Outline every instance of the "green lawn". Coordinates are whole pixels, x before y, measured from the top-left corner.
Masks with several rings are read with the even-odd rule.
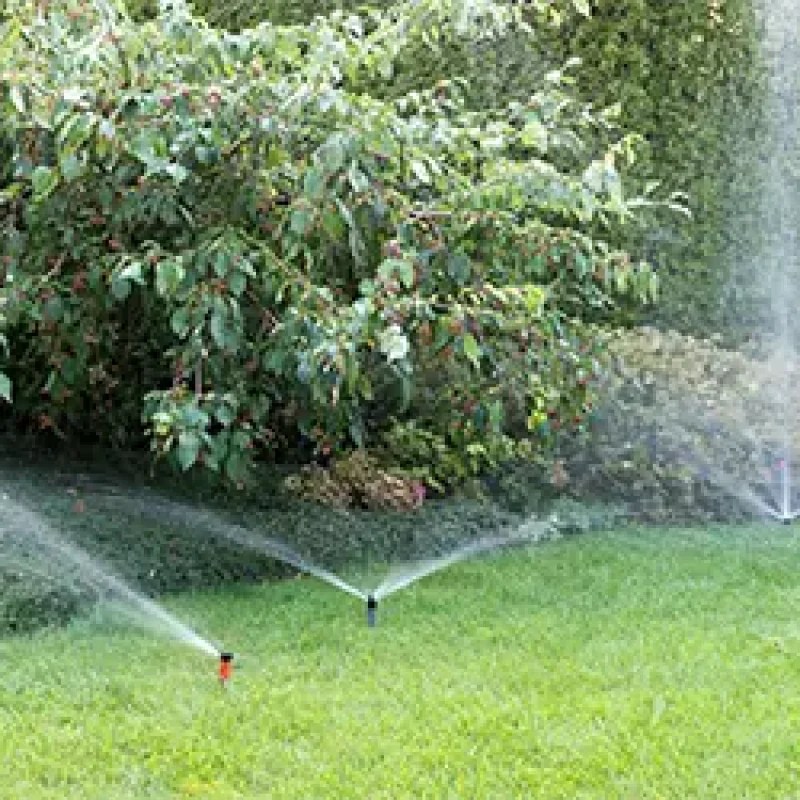
[[[622,531],[573,537],[455,567],[386,600],[377,629],[367,630],[358,601],[311,579],[172,598],[168,607],[238,653],[236,679],[227,691],[216,685],[214,661],[188,648],[121,625],[81,622],[66,630],[0,640],[0,797],[13,799],[216,798],[775,798],[800,796],[800,538],[793,528]]]

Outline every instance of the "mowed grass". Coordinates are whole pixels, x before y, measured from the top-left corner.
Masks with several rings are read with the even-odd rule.
[[[127,626],[84,621],[66,630],[0,641],[0,798],[116,799],[121,798],[775,798],[800,796],[800,538],[793,527],[629,530],[573,537],[456,566],[388,599],[381,608],[379,628],[366,629],[363,609],[355,599],[311,579],[172,598],[167,607],[237,653],[236,678],[226,691],[217,686],[215,661],[185,646]]]

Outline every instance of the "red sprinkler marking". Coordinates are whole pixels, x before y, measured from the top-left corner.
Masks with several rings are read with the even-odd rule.
[[[224,687],[232,677],[233,665],[233,653],[220,653],[219,672],[219,680]]]

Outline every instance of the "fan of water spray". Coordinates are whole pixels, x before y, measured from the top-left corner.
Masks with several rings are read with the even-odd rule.
[[[466,559],[508,547],[533,543],[553,533],[552,523],[531,519],[521,524],[508,524],[498,527],[443,525],[441,529],[411,526],[394,533],[383,531],[377,536],[374,527],[359,525],[359,517],[345,512],[324,511],[331,524],[324,538],[287,517],[282,525],[278,514],[270,515],[272,527],[266,530],[260,526],[255,514],[249,514],[249,521],[235,521],[219,512],[167,499],[149,490],[129,490],[119,487],[114,493],[95,497],[93,504],[105,503],[108,508],[123,509],[130,514],[150,516],[162,525],[180,526],[192,531],[195,537],[204,536],[277,560],[299,571],[315,577],[367,603],[368,619],[374,625],[377,602],[425,577]]]
[[[97,597],[113,603],[116,608],[132,618],[137,623],[160,634],[167,635],[208,655],[216,657],[219,653],[217,648],[158,604],[136,591],[104,565],[64,538],[40,515],[19,502],[12,500],[6,492],[0,495],[0,566],[39,576],[55,585],[75,590],[90,589]]]

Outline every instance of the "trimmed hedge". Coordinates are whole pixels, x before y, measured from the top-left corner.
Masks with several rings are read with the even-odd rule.
[[[666,214],[633,245],[660,268],[664,292],[652,322],[703,335],[738,328],[748,299],[726,292],[733,264],[745,253],[753,253],[755,230],[751,209],[759,209],[761,188],[754,179],[758,172],[760,131],[762,127],[764,80],[759,53],[757,23],[751,0],[730,0],[724,3],[690,0],[667,2],[660,0],[595,0],[592,20],[574,20],[556,41],[554,51],[560,56],[577,55],[584,61],[577,75],[579,92],[585,100],[601,105],[621,102],[623,126],[640,132],[647,142],[637,169],[641,179],[660,179],[663,190],[688,193],[694,220],[689,224]]]

